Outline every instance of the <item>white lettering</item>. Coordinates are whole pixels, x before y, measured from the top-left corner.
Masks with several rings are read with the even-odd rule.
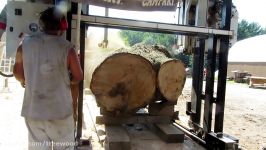
[[[168,6],[174,6],[174,0],[168,0],[167,3]]]
[[[117,2],[115,3],[120,4],[121,2],[121,0],[117,0]]]
[[[142,6],[145,7],[147,6],[147,1],[142,1]]]
[[[160,2],[160,0],[153,0],[152,2],[152,6],[158,6],[158,5]]]
[[[167,6],[167,1],[165,0],[163,0],[162,5],[163,6]]]
[[[122,3],[122,1],[120,0],[102,0],[105,2],[114,4],[118,4],[118,5]]]
[[[174,6],[174,0],[143,0],[142,3],[143,8],[144,7],[159,6]]]

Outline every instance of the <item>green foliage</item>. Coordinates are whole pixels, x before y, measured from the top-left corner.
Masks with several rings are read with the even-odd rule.
[[[141,43],[141,42],[145,44],[157,44],[164,45],[167,49],[171,49],[175,42],[175,35],[168,34],[156,33],[147,32],[133,31],[124,30],[120,32],[120,34],[122,38],[129,46],[132,46],[137,43]]]
[[[263,29],[259,24],[254,22],[250,23],[245,20],[241,20],[240,24],[239,22],[238,25],[238,34],[237,39],[238,41],[241,40],[252,37],[259,35],[266,34],[266,28]]]
[[[186,67],[192,68],[192,56],[191,55],[187,55],[183,53],[179,53],[175,56],[175,58],[180,60],[185,64],[185,68]]]
[[[137,43],[138,43],[142,42],[143,39],[142,34],[144,33],[140,34],[139,32],[135,31],[122,30],[120,33],[121,36],[124,40],[127,45],[131,46]]]

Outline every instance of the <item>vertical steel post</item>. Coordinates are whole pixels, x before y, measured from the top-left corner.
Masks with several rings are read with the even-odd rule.
[[[191,119],[194,123],[199,124],[200,124],[201,112],[202,94],[203,73],[204,63],[204,59],[205,43],[205,39],[199,39],[198,44],[195,50],[193,58],[193,64],[192,79],[193,77],[192,83],[191,102],[191,108],[192,114]]]
[[[214,132],[223,132],[224,111],[225,102],[226,84],[227,70],[228,60],[229,40],[230,37],[228,36],[222,36],[221,38],[221,42],[219,56],[219,67],[218,65],[219,73],[218,78],[217,93],[216,108],[215,117],[215,121]],[[222,21],[223,29],[226,30],[230,30],[231,17],[232,1],[233,0],[224,0],[223,2]]]
[[[104,29],[104,38],[103,42],[105,42],[102,44],[106,44],[107,47],[108,39],[108,29],[106,26]],[[105,8],[105,17],[108,17],[109,15],[109,9],[107,8]],[[106,47],[105,46],[105,48],[106,48]]]
[[[77,14],[77,7],[78,7],[77,3],[71,2],[70,10],[72,11],[68,11],[67,14],[68,28],[66,32],[66,39],[69,41],[71,41],[71,37],[72,25],[72,16],[73,14]]]
[[[81,81],[79,85],[79,89],[78,106],[78,115],[77,132],[77,140],[81,140],[80,139],[82,135],[82,127],[83,111],[83,95],[84,81]],[[83,71],[83,77],[84,75],[84,66],[85,50],[85,40],[86,24],[82,21],[81,20],[80,27],[80,64]]]
[[[211,131],[212,123],[212,116],[214,97],[213,98],[214,88],[214,79],[215,75],[216,59],[216,52],[217,40],[216,36],[210,36],[208,40],[208,50],[207,61],[206,78],[206,82],[205,95],[204,108],[204,112],[203,127],[204,131],[208,133]]]

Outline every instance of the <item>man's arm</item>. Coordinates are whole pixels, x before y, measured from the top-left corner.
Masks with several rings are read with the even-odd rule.
[[[83,78],[83,72],[80,65],[78,56],[77,55],[75,50],[74,49],[70,49],[68,53],[68,63],[69,69],[71,73],[72,76],[71,80],[71,84],[78,84]]]
[[[22,45],[20,45],[17,50],[16,56],[15,63],[13,70],[13,73],[16,79],[20,82],[21,82],[22,85],[26,84],[25,83],[24,71],[23,64],[22,49]]]
[[[79,92],[79,87],[78,83],[83,79],[83,74],[79,61],[79,59],[74,49],[71,49],[68,54],[68,64],[70,71],[72,75],[71,84],[70,86],[72,95],[73,107],[73,116],[76,123],[77,120],[77,107]]]

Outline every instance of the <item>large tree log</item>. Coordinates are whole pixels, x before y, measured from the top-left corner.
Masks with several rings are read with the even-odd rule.
[[[134,53],[142,56],[149,60],[153,65],[154,68],[157,73],[157,78],[158,88],[163,97],[167,100],[175,103],[182,92],[185,82],[186,78],[186,74],[184,64],[179,60],[171,58],[171,55],[170,55],[165,47],[160,45],[145,45],[140,43],[133,46],[130,53]]]
[[[97,102],[100,106],[108,111],[131,112],[150,103],[154,100],[161,100],[157,98],[163,97],[163,100],[167,100],[175,103],[182,91],[186,77],[185,68],[182,61],[170,58],[170,55],[164,47],[160,46],[153,46],[138,44],[129,49],[122,48],[118,50],[113,54],[105,59],[95,70],[93,73],[90,86],[93,93],[96,97]],[[157,97],[153,97],[157,86]]]
[[[158,87],[163,96],[169,101],[174,102],[176,102],[178,98],[182,93],[183,88],[186,80],[186,74],[184,64],[179,60],[171,60],[164,62],[161,66],[158,72],[157,79],[158,83]]]
[[[151,102],[155,92],[156,88],[156,74],[150,62],[144,58],[140,56],[133,54],[121,52],[112,55],[108,57],[97,67],[93,73],[91,82],[90,86],[91,90],[95,96],[97,102],[100,107],[102,107],[108,111],[124,113],[133,112],[139,108],[144,107]]]

